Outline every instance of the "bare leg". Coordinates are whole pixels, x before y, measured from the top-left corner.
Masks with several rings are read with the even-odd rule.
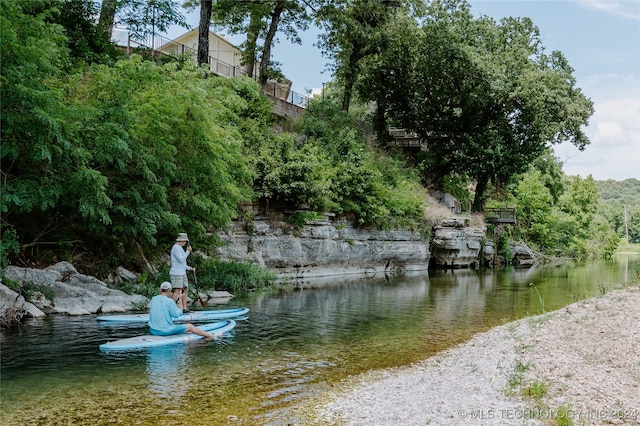
[[[175,302],[177,302],[179,308],[182,310],[185,308],[181,306],[182,302],[181,289],[177,288],[176,287],[173,291],[172,298]]]
[[[212,338],[215,336],[214,335],[198,328],[187,322],[186,327],[187,325],[186,331],[190,333],[196,334],[207,338]]]
[[[180,295],[182,305],[181,309],[183,310],[187,309],[187,301],[188,291],[188,287],[183,287],[182,291],[181,296]]]

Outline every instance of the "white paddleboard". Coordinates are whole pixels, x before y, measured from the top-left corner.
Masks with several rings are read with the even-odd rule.
[[[249,312],[249,308],[233,308],[231,309],[215,310],[195,311],[188,313],[174,319],[175,322],[207,321],[212,320],[233,318],[245,315]],[[98,316],[96,320],[108,322],[148,322],[149,318],[149,314],[144,314],[109,315],[103,316]]]
[[[105,351],[116,350],[126,350],[153,347],[188,342],[203,339],[203,336],[190,333],[166,336],[146,335],[138,336],[127,338],[105,343],[100,345],[100,349]],[[236,324],[234,320],[229,319],[222,321],[202,325],[197,327],[213,334],[222,334],[234,328]]]

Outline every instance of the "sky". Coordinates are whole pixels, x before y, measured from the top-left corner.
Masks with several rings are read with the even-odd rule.
[[[546,52],[561,51],[573,69],[577,87],[593,102],[595,111],[584,130],[591,143],[581,152],[570,143],[553,147],[555,154],[563,164],[564,174],[585,177],[592,175],[595,180],[622,180],[630,178],[640,179],[640,0],[470,0],[471,10],[476,16],[485,15],[498,20],[504,17],[529,17],[540,30]],[[301,94],[318,91],[324,82],[332,81],[331,73],[326,70],[327,61],[316,46],[318,29],[311,29],[301,35],[303,45],[293,45],[282,37],[272,50],[272,58],[281,63],[282,72],[292,81],[292,90]],[[199,11],[184,13],[190,26],[198,27]],[[239,46],[244,37],[225,35],[231,42]],[[185,30],[173,29],[168,32],[169,38],[174,38]]]

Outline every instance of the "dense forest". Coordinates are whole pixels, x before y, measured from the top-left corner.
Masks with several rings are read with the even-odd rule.
[[[262,79],[214,77],[197,59],[181,56],[159,60],[143,53],[127,56],[109,41],[113,22],[125,23],[137,34],[171,24],[184,24],[177,2],[168,0],[0,0],[1,76],[1,225],[0,258],[3,264],[33,265],[67,259],[100,275],[117,265],[141,265],[140,254],[152,257],[164,252],[178,232],[186,232],[204,246],[216,246],[215,231],[248,214],[250,205],[311,212],[291,219],[297,224],[313,217],[313,212],[329,211],[352,216],[359,227],[430,229],[427,194],[434,189],[451,193],[470,211],[481,212],[486,207],[517,206],[519,222],[510,235],[549,255],[575,257],[610,256],[623,238],[640,244],[640,190],[638,180],[596,182],[590,177],[566,176],[549,147],[567,141],[583,149],[590,143],[582,131],[594,107],[575,85],[572,70],[561,52],[546,53],[537,28],[528,18],[512,18],[497,22],[488,18],[473,18],[465,1],[334,1],[196,2],[231,31],[247,33],[244,49],[246,69],[260,68]],[[324,25],[321,48],[333,65],[333,81],[322,96],[310,100],[305,116],[296,122],[275,117],[261,87],[265,80],[283,75],[269,53],[278,32],[296,43],[297,32],[314,20]],[[389,127],[411,128],[426,142],[427,149],[408,155],[387,146]],[[379,143],[370,144],[362,134],[362,123],[370,123]]]

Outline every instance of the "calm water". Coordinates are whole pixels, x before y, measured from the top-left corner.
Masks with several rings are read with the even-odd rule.
[[[319,289],[306,289],[248,300],[233,299],[226,307],[246,306],[251,309],[249,317],[221,340],[150,349],[123,354],[101,353],[97,347],[106,341],[147,333],[145,325],[114,325],[99,323],[94,316],[78,317],[58,317],[29,321],[21,327],[1,333],[0,423],[4,425],[128,424],[151,425],[277,425],[300,424],[304,414],[296,409],[296,404],[320,394],[329,386],[348,375],[360,373],[369,369],[403,365],[422,359],[489,328],[528,315],[549,311],[637,280],[636,268],[640,267],[640,256],[621,256],[608,262],[483,273],[468,270],[431,272],[409,277],[387,279],[380,277],[351,281],[336,280]]]

